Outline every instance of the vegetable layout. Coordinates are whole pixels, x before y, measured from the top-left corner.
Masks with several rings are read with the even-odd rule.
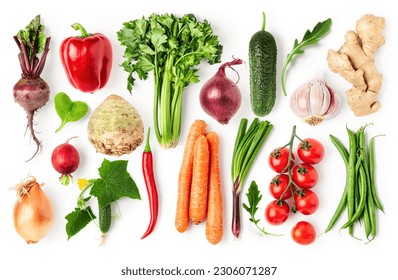
[[[268,121],[262,121],[257,118],[253,119],[248,129],[247,126],[248,120],[242,117],[235,141],[234,149],[233,151],[231,172],[233,185],[232,190],[233,203],[232,224],[231,228],[234,236],[238,238],[241,230],[240,215],[240,195],[247,176],[253,164],[265,141],[274,126]]]
[[[142,170],[147,191],[150,209],[150,222],[146,231],[141,238],[142,239],[146,238],[149,234],[151,234],[155,227],[157,222],[158,214],[158,194],[154,172],[153,163],[153,157],[151,149],[149,142],[150,138],[150,129],[148,129],[146,143],[142,157]]]
[[[241,193],[253,165],[273,127],[270,121],[257,118],[270,114],[276,101],[277,45],[273,34],[265,30],[266,18],[263,12],[263,26],[248,41],[250,97],[242,93],[237,85],[241,77],[233,66],[243,64],[242,60],[236,58],[219,66],[216,74],[203,84],[199,93],[200,106],[207,116],[227,125],[240,109],[245,97],[250,98],[252,113],[256,116],[250,124],[247,118],[242,117],[237,131],[231,158],[232,200],[232,233],[237,239],[241,231],[241,206],[250,215],[249,220],[264,235],[281,235],[270,233],[261,225],[257,210],[261,209],[268,224],[275,226],[283,224],[292,214],[298,212],[306,217],[316,212],[319,206],[319,199],[314,187],[318,184],[317,164],[323,161],[325,150],[321,142],[313,138],[300,139],[294,124],[289,142],[273,150],[267,158],[269,166],[276,173],[267,187],[273,199],[263,207],[259,204],[263,197],[257,184],[253,179],[246,193],[247,202],[241,204]],[[125,22],[117,34],[118,41],[125,48],[122,66],[127,75],[127,89],[131,94],[137,78],[145,81],[151,74],[154,80],[153,127],[157,140],[162,148],[173,148],[178,144],[183,120],[183,94],[189,84],[200,82],[199,71],[203,65],[220,63],[223,49],[208,20],[199,21],[192,13],[181,16],[154,13],[149,16]],[[220,160],[220,137],[215,131],[208,131],[206,120],[195,119],[187,134],[178,176],[175,223],[178,232],[185,232],[191,223],[205,225],[205,237],[211,245],[220,244],[224,235],[224,202],[221,175],[223,166]],[[365,131],[369,125],[365,125],[355,132],[347,128],[349,143],[348,150],[334,135],[329,136],[346,165],[346,184],[339,203],[325,231],[332,231],[346,208],[347,219],[340,229],[348,229],[349,235],[362,240],[355,229],[358,224],[362,225],[367,243],[377,236],[377,212],[384,211],[376,188],[375,137],[368,140]],[[368,14],[357,20],[356,31],[348,31],[343,46],[337,51],[329,50],[327,60],[330,71],[338,73],[354,86],[347,92],[348,104],[356,116],[363,116],[378,111],[380,107],[377,97],[381,89],[382,77],[375,67],[375,51],[385,43],[383,32],[386,19]],[[121,198],[141,199],[139,190],[127,169],[128,160],[111,160],[104,158],[98,170],[98,178],[76,180],[80,190],[74,210],[66,216],[66,231],[68,240],[93,221],[101,233],[101,245],[112,228],[117,202]],[[51,38],[46,36],[39,15],[13,37],[20,51],[18,55],[23,77],[13,87],[14,100],[25,109],[28,121],[27,128],[37,148],[31,159],[40,152],[42,145],[34,130],[34,115],[51,99],[49,85],[40,77],[45,65]],[[118,157],[130,154],[144,142],[144,121],[131,103],[118,94],[107,94],[88,120],[86,135],[96,151],[109,157]],[[90,34],[79,24],[73,24],[73,28],[82,32],[81,36],[69,37],[62,41],[60,48],[61,62],[70,84],[81,92],[93,93],[105,87],[109,80],[113,60],[112,43],[101,33]],[[28,243],[36,243],[48,234],[54,222],[54,213],[51,202],[34,177],[30,176],[16,185],[18,199],[14,207],[14,223],[16,232]],[[326,119],[335,117],[342,108],[339,95],[320,77],[302,85],[290,97],[290,109],[309,124],[316,125]],[[160,201],[155,179],[156,170],[150,144],[150,130],[148,127],[145,146],[142,150],[141,167],[148,197],[150,217],[148,225],[141,239],[148,237],[157,225]],[[52,166],[60,175],[60,183],[65,186],[74,183],[72,175],[87,159],[80,161],[82,154],[69,142],[76,137],[72,135],[63,143],[55,147],[51,155]],[[330,18],[306,31],[301,41],[295,40],[292,51],[287,55],[281,74],[282,90],[286,96],[286,76],[288,67],[296,56],[304,53],[304,48],[318,43],[330,30],[332,22]],[[89,113],[89,105],[82,101],[74,101],[63,91],[54,96],[54,108],[62,123],[53,133],[60,132],[67,124],[81,120]],[[291,229],[290,236],[297,243],[303,245],[312,244],[316,238],[316,228],[307,221],[301,220]],[[236,81],[229,79],[225,72],[226,67],[232,69],[237,75]],[[295,139],[300,141],[293,153]]]
[[[290,107],[293,112],[304,120],[308,125],[318,125],[325,119],[333,118],[339,112],[341,103],[339,95],[327,84],[325,80],[319,79],[315,79],[308,83],[306,83],[299,87],[290,97]]]
[[[34,116],[38,110],[46,104],[50,96],[50,90],[48,85],[40,76],[44,68],[49,48],[51,37],[47,37],[44,33],[45,26],[40,23],[40,15],[38,15],[26,26],[25,30],[20,30],[14,38],[15,41],[20,51],[18,56],[22,72],[22,78],[13,86],[13,93],[14,99],[26,112],[28,121],[27,128],[30,132],[32,138],[36,145],[36,150],[32,157],[28,161],[34,158],[39,152],[42,146],[41,142],[36,136],[34,129]],[[40,53],[42,57],[38,57]]]
[[[144,128],[142,120],[138,112],[129,102],[119,95],[112,94],[107,97],[94,111],[90,117],[88,125],[88,138],[90,142],[95,148],[97,152],[107,155],[119,156],[133,152],[136,148],[142,144],[144,136]]]
[[[203,85],[200,92],[200,103],[203,110],[209,115],[221,124],[227,124],[240,108],[242,100],[242,96],[240,90],[237,85],[239,81],[239,74],[232,66],[244,63],[241,59],[235,59],[230,62],[226,62],[220,66],[216,74]],[[225,73],[225,68],[229,67],[238,74],[238,80],[234,82],[228,78]]]
[[[78,23],[74,23],[72,28],[81,32],[81,36],[69,37],[63,40],[60,47],[60,55],[64,70],[71,85],[82,92],[93,93],[105,87],[109,79],[112,67],[113,57],[111,41],[104,34],[98,33],[88,33],[84,27]]]
[[[346,166],[346,182],[344,190],[337,208],[328,225],[325,232],[329,231],[333,228],[345,209],[347,209],[347,220],[340,229],[348,228],[349,235],[359,239],[361,238],[354,236],[354,226],[359,223],[362,224],[365,232],[366,238],[369,242],[376,237],[377,231],[377,210],[384,211],[377,192],[375,173],[375,136],[368,141],[365,131],[367,124],[355,132],[346,127],[349,140],[349,150],[334,136],[330,135],[331,140],[339,152]]]
[[[15,186],[17,191],[17,200],[14,205],[13,216],[14,224],[16,232],[29,244],[33,244],[38,242],[47,235],[51,229],[54,222],[54,211],[50,200],[42,189],[43,184],[39,184],[33,176],[30,176]]]
[[[219,159],[219,139],[217,134],[213,131],[206,133],[207,124],[203,121],[199,120],[195,120],[191,126],[186,141],[178,182],[178,192],[175,222],[176,229],[181,233],[187,230],[190,221],[197,225],[206,220],[206,237],[209,242],[214,245],[220,242],[223,236],[223,204],[221,186],[220,166]]]
[[[277,55],[277,45],[274,36],[269,32],[265,30],[266,24],[266,16],[263,12],[263,24],[261,30],[255,33],[251,38],[249,44],[250,87],[250,96],[252,111],[256,116],[261,117],[268,115],[270,113],[274,106],[276,98],[276,77]]]
[[[382,75],[378,72],[374,61],[375,53],[385,42],[383,32],[385,25],[385,19],[382,17],[377,17],[371,14],[366,14],[359,19],[356,24],[356,32],[352,31],[348,31],[345,36],[345,42],[337,52],[333,50],[329,50],[327,59],[330,70],[334,72],[338,73],[354,86],[351,89],[346,91],[349,106],[356,116],[364,116],[375,112],[379,110],[381,105],[377,99],[382,83]]]
[[[125,60],[122,65],[124,69],[128,74],[128,82],[127,87],[130,93],[135,82],[134,73],[142,80],[147,79],[149,72],[153,71],[154,83],[153,121],[155,134],[160,145],[165,148],[172,148],[176,146],[179,140],[182,120],[183,91],[189,84],[199,82],[198,68],[194,68],[205,58],[209,64],[219,63],[221,59],[222,47],[219,43],[218,38],[213,32],[211,25],[207,20],[201,22],[192,14],[187,14],[180,18],[172,14],[154,14],[148,17],[125,22],[123,27],[117,34],[120,44],[126,47],[124,55]]]
[[[66,230],[68,240],[85,227],[96,218],[89,203],[93,196],[97,198],[98,204],[99,229],[102,233],[100,246],[102,245],[107,234],[111,227],[112,211],[112,204],[122,198],[127,197],[133,199],[141,199],[139,191],[134,181],[127,170],[128,161],[124,160],[119,160],[111,161],[104,159],[100,168],[98,169],[100,177],[95,179],[80,179],[78,182],[81,192],[77,200],[77,204],[74,210],[65,217],[67,221]],[[88,190],[90,195],[86,196]]]
[[[286,86],[286,78],[288,66],[293,60],[296,55],[300,55],[304,53],[304,48],[308,46],[317,44],[321,38],[325,36],[329,31],[331,27],[332,21],[329,17],[328,19],[322,22],[318,22],[315,26],[312,31],[308,29],[305,33],[300,43],[297,39],[295,39],[292,51],[287,55],[285,62],[282,69],[281,78],[281,82],[283,91],[285,96],[287,95]]]
[[[56,111],[62,122],[55,132],[59,132],[67,123],[71,122],[75,122],[83,118],[87,115],[89,109],[87,103],[80,101],[72,101],[67,94],[63,92],[60,92],[55,95],[54,100],[54,106]]]

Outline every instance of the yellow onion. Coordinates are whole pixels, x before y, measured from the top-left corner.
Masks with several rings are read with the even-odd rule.
[[[28,244],[36,243],[46,236],[53,224],[54,218],[54,214],[51,202],[47,196],[41,188],[43,184],[39,184],[34,177],[29,177],[24,181],[17,185],[17,195],[18,199],[14,206],[13,218],[16,231]]]
[[[335,116],[338,112],[341,104],[339,95],[331,88],[327,84],[323,79],[316,79],[301,86],[291,95],[290,102],[290,107],[293,112],[300,117],[307,123],[311,125],[316,125],[320,123],[325,119],[329,119]]]

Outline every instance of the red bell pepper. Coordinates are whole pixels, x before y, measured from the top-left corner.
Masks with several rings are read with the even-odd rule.
[[[100,33],[88,34],[84,27],[77,23],[76,23],[71,26],[76,30],[81,30],[81,36],[71,37],[64,39],[60,47],[60,54],[62,63],[68,79],[72,86],[83,92],[93,93],[98,90],[103,88],[108,82],[112,66],[112,48],[110,40],[104,35]]]

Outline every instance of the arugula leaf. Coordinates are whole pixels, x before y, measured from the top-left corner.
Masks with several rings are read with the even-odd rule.
[[[249,206],[247,204],[243,203],[243,207],[250,215],[250,221],[255,224],[255,225],[260,231],[261,232],[266,235],[279,235],[277,234],[273,234],[266,232],[264,228],[261,228],[258,224],[260,220],[255,218],[255,215],[258,209],[258,205],[262,198],[262,196],[255,181],[252,181],[247,193],[246,194],[248,200]]]
[[[93,213],[90,207],[88,206],[89,207],[82,208],[76,207],[74,211],[68,214],[65,218],[68,221],[66,225],[66,231],[68,236],[68,240],[73,236],[79,232],[81,230],[89,223],[93,220],[97,218],[96,217]]]
[[[130,175],[127,171],[127,165],[128,161],[124,160],[119,160],[111,161],[104,159],[101,166],[98,170],[101,177],[95,180],[91,189],[90,194],[98,198],[99,207],[103,208],[107,206],[113,202],[123,197],[128,197],[134,199],[141,199],[139,191],[134,181]]]
[[[331,18],[329,18],[322,22],[318,22],[311,32],[309,29],[305,33],[301,42],[295,39],[294,44],[292,51],[288,54],[281,74],[282,78],[282,87],[285,97],[286,95],[286,88],[285,84],[287,65],[292,61],[294,56],[297,55],[303,54],[304,52],[303,48],[307,46],[316,44],[323,37],[329,32],[332,22]]]
[[[54,98],[54,103],[55,109],[59,117],[61,118],[62,122],[59,128],[55,132],[59,131],[69,122],[74,122],[79,120],[83,118],[88,112],[88,107],[87,103],[80,101],[72,101],[67,94],[63,92],[59,92]]]

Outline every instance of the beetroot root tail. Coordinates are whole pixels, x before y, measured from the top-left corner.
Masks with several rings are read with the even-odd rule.
[[[27,162],[31,160],[41,151],[42,145],[41,141],[37,138],[34,129],[34,122],[33,124],[34,117],[36,110],[32,110],[34,111],[27,111],[27,120],[28,118],[27,126],[27,130],[29,130],[32,138],[36,145],[36,150],[32,157],[25,161],[26,162]]]

